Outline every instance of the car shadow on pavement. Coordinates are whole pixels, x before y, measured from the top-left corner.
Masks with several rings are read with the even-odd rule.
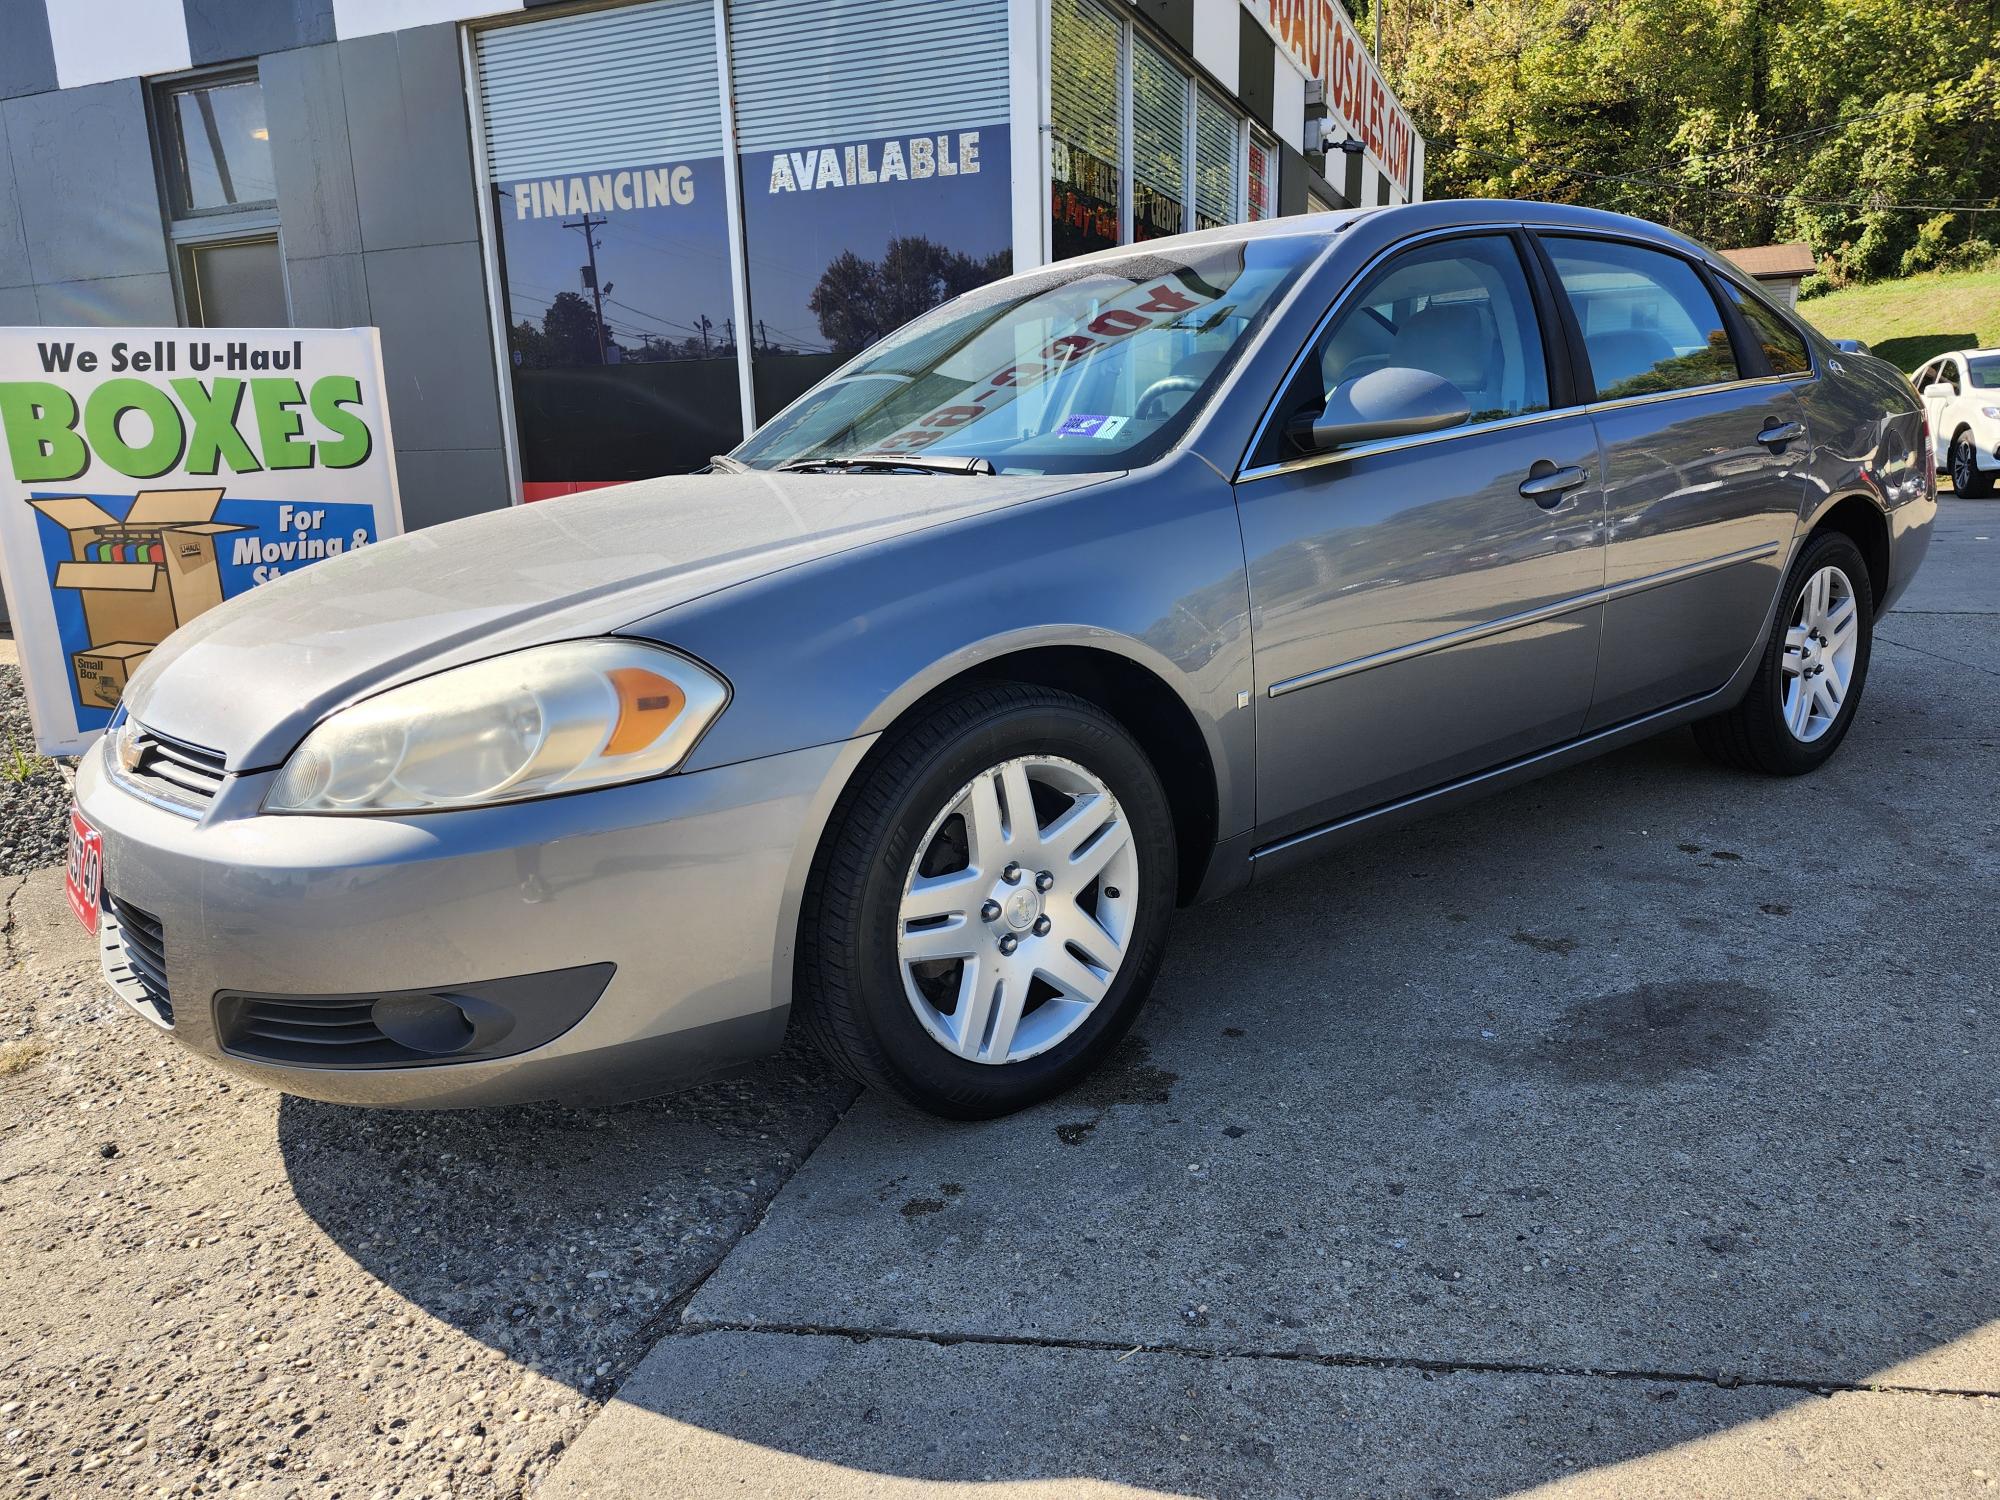
[[[1679,733],[1347,851],[1317,867],[1180,918],[1156,999],[1110,1067],[1069,1096],[1005,1121],[947,1126],[863,1100],[791,1180],[752,1234],[708,1272],[847,1097],[812,1061],[786,1056],[757,1075],[627,1111],[407,1116],[287,1102],[280,1135],[299,1198],[339,1245],[402,1295],[508,1353],[599,1395],[654,1335],[668,1334],[552,1481],[551,1494],[646,1492],[574,1466],[672,1453],[679,1485],[798,1482],[797,1459],[912,1479],[1103,1480],[1186,1494],[1371,1492],[1492,1495],[1774,1422],[1800,1462],[1915,1464],[1963,1448],[1968,1420],[1993,1452],[1996,1404],[1936,1393],[2000,1392],[2000,1177],[1991,911],[2000,762],[1990,730],[2000,678],[1966,683],[1967,621],[1903,619],[1845,753],[1816,778],[1782,783],[1714,770]]]
[[[671,1307],[718,1262],[854,1098],[854,1088],[795,1047],[773,1058],[670,1098],[604,1109],[571,1109],[548,1105],[451,1112],[377,1112],[288,1097],[280,1105],[278,1138],[298,1201],[337,1245],[402,1297],[527,1366],[590,1396],[609,1391],[657,1336]]]

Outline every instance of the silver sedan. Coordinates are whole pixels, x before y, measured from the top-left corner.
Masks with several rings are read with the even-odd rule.
[[[656,1093],[772,1048],[795,1026],[857,1077],[926,1109],[963,1117],[1012,1111],[1074,1083],[1130,1028],[1159,967],[1172,909],[1260,882],[1347,839],[1683,724],[1724,765],[1782,776],[1813,771],[1849,732],[1868,675],[1872,628],[1923,558],[1936,503],[1923,411],[1896,370],[1829,344],[1696,243],[1622,216],[1518,203],[1440,202],[1227,228],[1061,263],[969,292],[862,354],[701,475],[665,478],[466,520],[331,560],[223,604],[155,650],[78,778],[80,836],[102,846],[94,903],[109,982],[148,1019],[226,1068],[293,1093],[368,1105],[439,1106]]]

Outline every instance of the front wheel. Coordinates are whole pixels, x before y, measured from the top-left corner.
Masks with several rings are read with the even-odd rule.
[[[1852,539],[1841,533],[1825,533],[1809,543],[1788,572],[1781,604],[1757,674],[1744,698],[1735,708],[1693,726],[1698,742],[1711,757],[1724,764],[1774,775],[1800,775],[1816,769],[1832,756],[1851,726],[1862,694],[1872,647],[1873,603],[1866,563]]]
[[[1973,438],[1970,430],[1962,430],[1954,437],[1949,454],[1950,474],[1954,491],[1961,498],[1986,498],[1994,495],[1996,474],[1980,470]]]
[[[843,799],[811,875],[802,919],[796,1002],[804,1028],[846,1072],[930,1112],[962,1119],[1010,1113],[1068,1087],[1095,1065],[1132,1024],[1157,972],[1178,879],[1174,831],[1164,788],[1142,749],[1111,715],[1074,695],[1026,685],[991,684],[948,699],[919,721],[892,731]]]

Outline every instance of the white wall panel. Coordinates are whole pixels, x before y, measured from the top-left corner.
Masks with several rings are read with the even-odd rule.
[[[523,0],[333,0],[337,36],[345,39],[437,23],[467,20],[522,10]]]
[[[187,69],[192,61],[181,0],[51,0],[46,9],[59,85],[64,88]],[[11,45],[4,35],[0,35],[0,46]]]
[[[1273,97],[1273,110],[1276,132],[1281,140],[1296,150],[1304,150],[1305,76],[1282,51],[1274,54]]]
[[[1196,60],[1219,82],[1233,94],[1240,86],[1240,6],[1229,0],[1195,0],[1193,11],[1193,52]]]

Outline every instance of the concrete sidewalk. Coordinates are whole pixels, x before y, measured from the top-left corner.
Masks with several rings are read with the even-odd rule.
[[[1791,784],[1717,772],[1680,733],[1362,847],[1269,888],[1181,916],[1156,999],[1112,1067],[1072,1096],[1008,1121],[957,1127],[906,1116],[865,1097],[792,1180],[542,1487],[544,1496],[950,1493],[1012,1482],[1024,1493],[1503,1495],[1545,1484],[1566,1495],[1991,1495],[2000,1482],[2000,972],[1992,948],[2000,870],[2000,503],[1948,502],[1930,564],[1901,611],[1881,622],[1862,721],[1827,771]]]

